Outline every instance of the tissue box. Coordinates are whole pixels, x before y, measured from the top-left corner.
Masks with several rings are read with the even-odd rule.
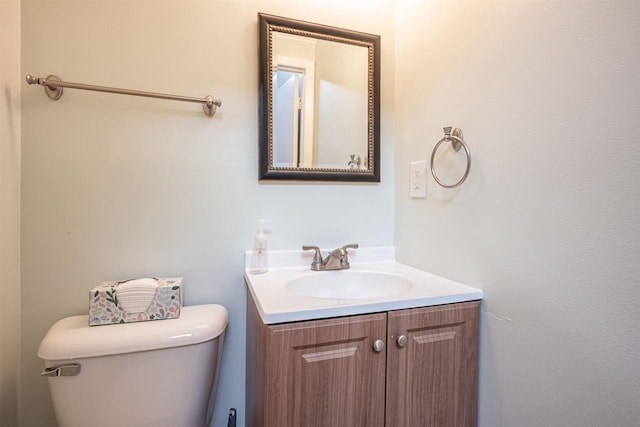
[[[92,289],[89,293],[90,308],[89,313],[89,326],[123,323],[169,319],[179,317],[183,299],[183,295],[182,277],[177,278],[158,278],[154,295],[145,311],[131,313],[124,310],[117,297],[118,286],[127,282],[120,282],[112,281],[104,282]]]

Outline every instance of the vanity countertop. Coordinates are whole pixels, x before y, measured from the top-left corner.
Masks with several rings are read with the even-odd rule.
[[[362,248],[349,251],[351,268],[347,270],[329,271],[310,271],[312,256],[310,252],[296,251],[269,251],[270,270],[261,274],[250,274],[249,269],[251,252],[246,252],[245,280],[264,324],[271,324],[379,312],[476,300],[483,299],[482,290],[399,263],[395,261],[395,247],[382,247],[380,248]],[[307,281],[321,287],[326,277],[327,283],[351,277],[388,277],[403,284],[397,290],[383,295],[335,297],[310,296],[293,291],[289,284],[296,282]]]

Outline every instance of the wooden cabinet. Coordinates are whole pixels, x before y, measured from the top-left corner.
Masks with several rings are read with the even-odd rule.
[[[470,302],[394,311],[388,312],[388,328],[386,426],[450,426],[454,427],[475,426],[477,418],[478,338],[479,302]],[[398,346],[398,338],[406,336],[406,345]]]
[[[472,426],[476,425],[478,322],[479,301],[345,317],[271,325],[263,324],[250,297],[247,308],[247,388],[246,427],[322,427],[337,427]],[[386,346],[380,352],[373,348],[376,340],[382,340]]]

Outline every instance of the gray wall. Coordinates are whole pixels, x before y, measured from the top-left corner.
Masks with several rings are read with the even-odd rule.
[[[22,21],[22,72],[40,75],[59,74],[64,80],[196,96],[212,95],[222,99],[223,106],[213,119],[205,117],[197,105],[70,90],[56,103],[46,97],[41,87],[23,87],[22,298],[22,414],[24,427],[52,426],[53,416],[46,382],[38,376],[43,363],[36,358],[37,347],[47,328],[60,318],[87,312],[87,291],[101,281],[153,275],[177,275],[184,276],[186,304],[221,303],[229,309],[231,315],[224,355],[214,425],[225,425],[229,406],[239,409],[239,425],[244,425],[245,291],[243,279],[244,251],[250,249],[257,218],[273,219],[269,246],[274,249],[293,249],[309,243],[331,248],[354,241],[364,246],[392,245],[393,191],[393,102],[394,10],[392,1],[367,2],[367,9],[360,2],[287,0],[278,2],[220,1],[24,1]],[[361,185],[257,183],[258,11],[379,34],[383,36],[382,127],[382,183]]]
[[[581,2],[430,2],[397,1],[396,28],[395,242],[400,261],[482,288],[485,295],[481,321],[480,425],[487,427],[514,426],[637,426],[640,419],[640,345],[638,332],[640,288],[640,158],[640,86],[637,79],[640,68],[640,2],[634,1]],[[462,128],[474,158],[469,180],[456,190],[442,190],[429,178],[427,199],[408,199],[409,162],[429,157],[446,124]],[[451,182],[458,179],[464,166],[463,157],[441,147],[437,170]]]
[[[14,427],[18,425],[18,399],[20,352],[20,185],[20,53],[20,2],[16,0],[0,1],[0,176],[0,360],[0,424],[4,427]]]

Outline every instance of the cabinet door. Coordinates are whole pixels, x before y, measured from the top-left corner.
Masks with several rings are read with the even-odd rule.
[[[386,425],[397,427],[435,426],[440,427],[454,427],[475,426],[477,421],[477,399],[478,325],[479,301],[389,312],[387,363],[387,402]],[[402,346],[398,342],[399,336],[407,336],[406,345]]]
[[[374,340],[386,340],[386,313],[376,314],[278,325],[269,327],[267,342],[267,361],[265,424],[274,427],[304,427],[308,426],[347,427],[361,426],[367,427],[384,425],[385,375],[386,351],[376,352],[373,348]]]

